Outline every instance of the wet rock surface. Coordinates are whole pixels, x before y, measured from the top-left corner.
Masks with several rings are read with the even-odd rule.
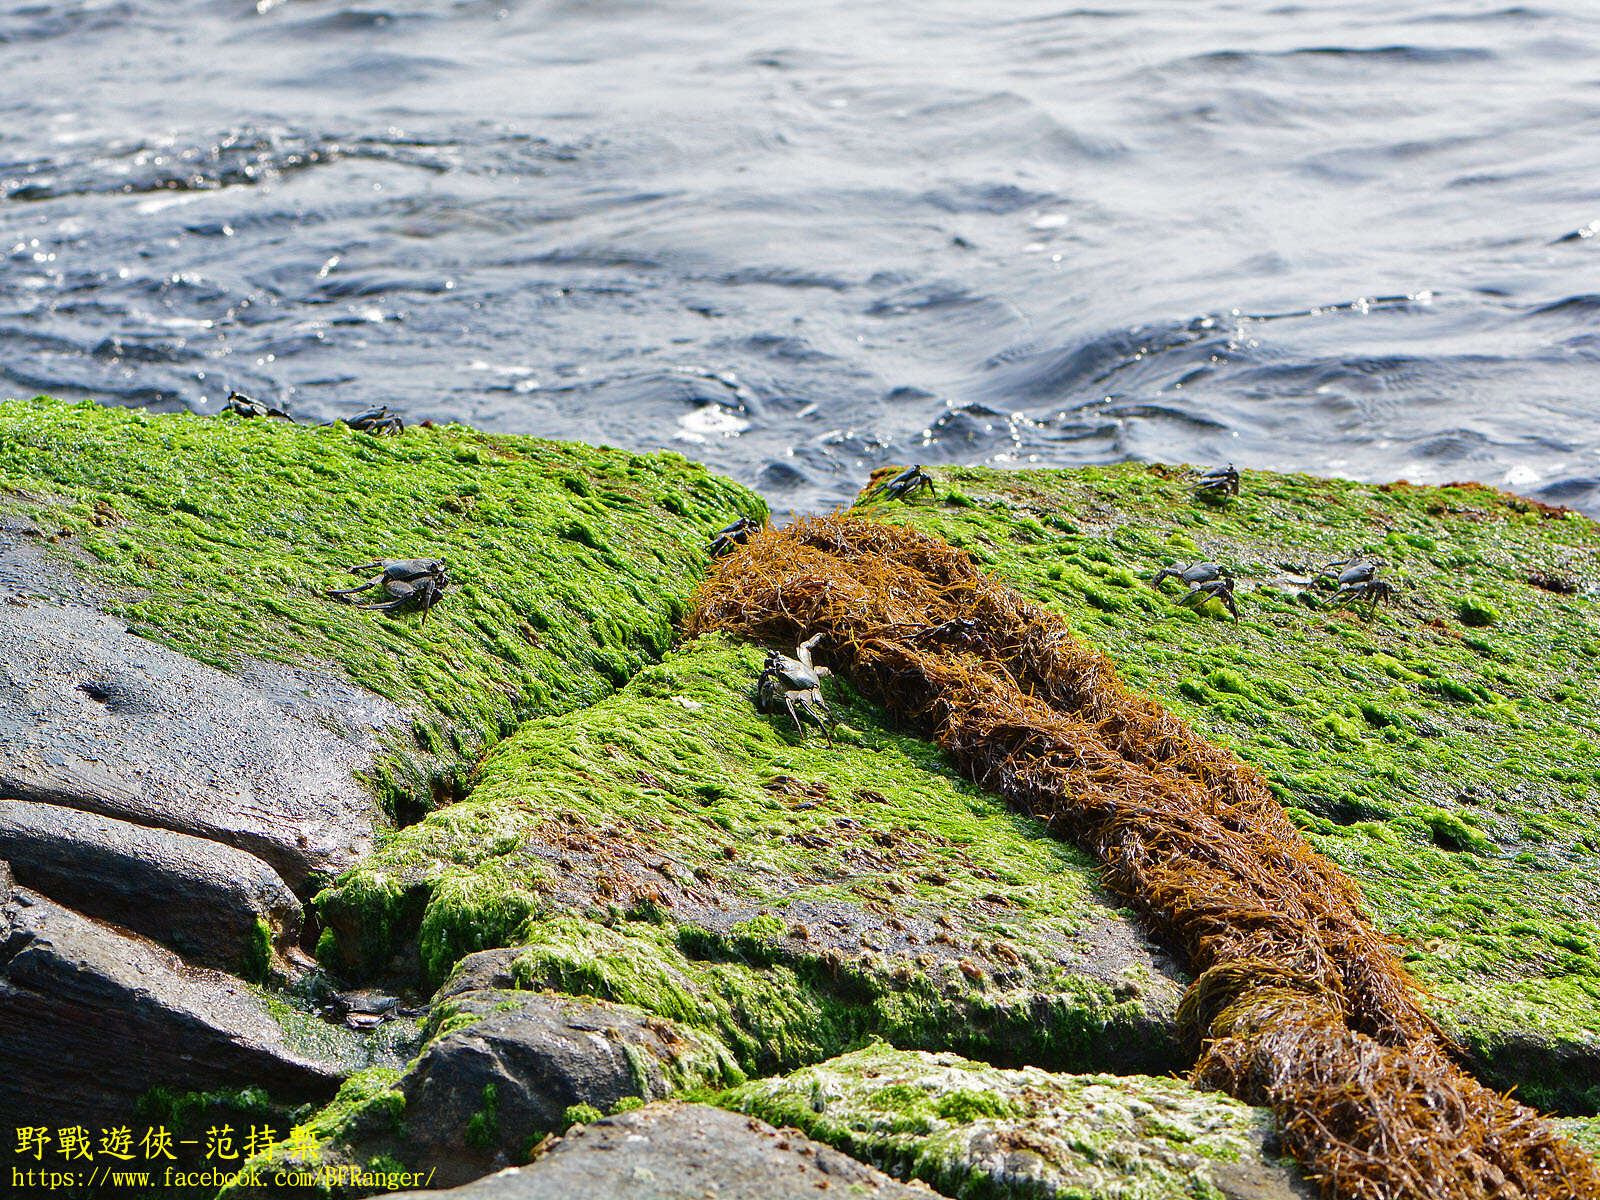
[[[246,851],[269,863],[291,887],[304,891],[311,874],[333,875],[360,857],[385,819],[354,773],[371,768],[380,732],[404,720],[398,709],[329,679],[304,688],[301,696],[324,694],[322,702],[296,700],[282,684],[282,672],[262,668],[275,685],[266,689],[128,633],[127,624],[72,599],[55,598],[61,568],[47,565],[32,546],[0,538],[0,797],[65,806],[214,841]],[[330,710],[339,712],[341,725],[329,728]]]
[[[213,841],[134,824],[62,806],[0,799],[0,857],[9,860],[18,882],[84,914],[134,930],[182,954],[192,963],[235,973],[262,974],[272,953],[289,949],[299,933],[303,915],[299,901],[273,869],[253,855]]]
[[[235,978],[189,964],[154,942],[70,911],[22,887],[12,886],[0,912],[0,1061],[0,1075],[10,1086],[0,1089],[0,1125],[37,1124],[40,1113],[72,1114],[78,1123],[128,1124],[139,1096],[161,1084],[195,1090],[258,1086],[287,1101],[330,1097],[350,1064],[294,1041],[256,994]]]
[[[686,1197],[716,1196],[728,1200],[784,1200],[808,1196],[874,1197],[880,1200],[931,1200],[933,1194],[923,1186],[907,1185],[789,1129],[777,1129],[753,1118],[705,1106],[667,1103],[615,1116],[573,1130],[526,1167],[509,1169],[456,1190],[395,1193],[413,1200],[573,1200],[577,1197],[610,1197],[616,1200],[682,1200]]]

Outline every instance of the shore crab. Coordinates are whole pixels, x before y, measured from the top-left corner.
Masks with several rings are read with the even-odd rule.
[[[1367,615],[1369,620],[1379,602],[1387,603],[1392,601],[1395,591],[1393,584],[1387,579],[1376,577],[1376,572],[1372,575],[1344,585],[1328,602],[1330,606],[1349,603],[1353,606],[1363,601],[1367,602]]]
[[[1241,488],[1241,475],[1230,461],[1226,467],[1214,467],[1201,471],[1192,473],[1193,482],[1192,491],[1197,495],[1227,495],[1238,496]]]
[[[1209,561],[1203,561],[1184,566],[1173,566],[1165,567],[1158,571],[1151,581],[1151,586],[1158,588],[1164,579],[1171,577],[1191,586],[1211,582],[1228,576],[1229,572],[1217,563]]]
[[[770,650],[757,682],[757,703],[762,712],[774,712],[780,700],[802,734],[804,729],[800,714],[804,714],[821,727],[831,747],[832,743],[831,730],[834,720],[821,691],[821,679],[832,673],[827,668],[815,666],[812,662],[811,651],[824,635],[818,634],[797,645],[795,658]]]
[[[935,490],[934,480],[923,469],[920,465],[914,465],[868,490],[866,495],[870,496],[881,493],[885,498],[907,500],[919,490],[926,489],[931,495]]]
[[[1313,584],[1325,578],[1332,580],[1342,589],[1373,582],[1376,576],[1387,564],[1382,558],[1357,551],[1346,558],[1329,563],[1313,579]]]
[[[757,522],[741,516],[714,534],[706,550],[710,557],[718,557],[729,552],[746,541],[750,535],[761,527]]]
[[[350,418],[343,419],[343,422],[353,429],[373,435],[399,435],[404,429],[404,423],[399,414],[390,412],[386,406],[379,405]]]
[[[362,583],[346,589],[327,589],[326,596],[343,598],[375,588],[389,599],[371,603],[354,604],[360,608],[389,612],[416,604],[422,608],[422,624],[426,623],[428,612],[443,596],[444,590],[451,584],[446,561],[431,559],[407,560],[380,560],[347,568],[350,573],[359,575],[377,571],[376,575]]]
[[[1189,585],[1189,591],[1175,602],[1179,604],[1198,609],[1209,599],[1219,599],[1237,621],[1238,615],[1234,594],[1234,579],[1226,568],[1214,562],[1204,561],[1185,566],[1164,567],[1151,579],[1151,585],[1158,588],[1165,578],[1175,578]]]
[[[230,392],[222,410],[247,418],[279,418],[295,423],[294,419],[287,410],[252,398],[234,389]]]
[[[1230,576],[1224,575],[1219,578],[1193,585],[1188,593],[1179,599],[1176,603],[1199,610],[1208,599],[1219,599],[1237,622],[1238,612],[1234,596],[1234,579]]]

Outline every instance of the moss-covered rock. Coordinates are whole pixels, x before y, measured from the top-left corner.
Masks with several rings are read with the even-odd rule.
[[[409,428],[399,437],[377,437],[340,425],[312,428],[262,420],[164,415],[41,399],[0,404],[0,516],[30,521],[128,628],[202,662],[231,669],[258,658],[332,669],[350,682],[399,704],[416,725],[379,788],[391,798],[428,799],[418,765],[431,764],[437,791],[485,747],[530,715],[567,710],[602,697],[668,648],[683,599],[704,567],[707,536],[737,513],[759,518],[765,510],[757,496],[674,454],[640,455],[533,438],[489,435],[458,426]],[[423,622],[416,613],[377,614],[328,598],[324,591],[354,583],[345,568],[381,558],[444,558],[455,585]]]
[[[619,1001],[717,1034],[751,1073],[798,1066],[880,1035],[903,1045],[957,1049],[995,1059],[1080,1067],[1126,1062],[1167,1070],[1180,1061],[1169,1031],[1179,984],[1124,914],[1108,906],[1085,856],[956,779],[933,746],[884,727],[872,710],[838,697],[838,747],[755,710],[751,695],[762,657],[756,648],[706,638],[645,669],[621,692],[575,714],[530,722],[487,756],[469,798],[404,829],[317,902],[332,934],[324,949],[345,970],[377,969],[410,937],[427,974],[439,979],[471,950],[515,946],[510,971],[520,985]]]
[[[1179,470],[1124,463],[1075,471],[938,470],[935,496],[910,502],[866,501],[859,514],[916,526],[965,548],[1002,579],[1059,610],[1088,642],[1107,652],[1129,683],[1150,693],[1205,734],[1257,764],[1316,845],[1358,879],[1379,923],[1407,941],[1406,959],[1434,994],[1434,1012],[1485,1061],[1488,1078],[1538,1105],[1592,1113],[1600,1103],[1600,727],[1592,700],[1600,685],[1600,532],[1591,520],[1471,484],[1428,489],[1246,471],[1238,499],[1196,498]],[[1325,565],[1359,550],[1386,558],[1396,595],[1372,613],[1328,605],[1335,589],[1311,579]],[[1205,559],[1222,563],[1237,576],[1238,622],[1213,601],[1197,613],[1176,604],[1183,585],[1147,586],[1159,567]]]
[[[947,1196],[1127,1200],[1308,1197],[1314,1195],[1291,1162],[1278,1158],[1270,1114],[1217,1093],[1198,1092],[1182,1081],[1131,1075],[1058,1075],[1035,1069],[1004,1070],[951,1055],[907,1052],[880,1044],[780,1077],[753,1082],[723,1094],[717,1102],[779,1125],[789,1125],[900,1178],[923,1180]]]
[[[673,454],[644,455],[443,427],[378,438],[346,428],[138,412],[40,399],[0,404],[0,646],[7,688],[0,704],[0,796],[116,819],[71,821],[67,849],[81,860],[110,824],[178,831],[154,839],[170,856],[120,851],[102,884],[80,871],[45,871],[36,836],[22,857],[27,878],[87,911],[116,917],[114,889],[159,905],[212,841],[234,848],[232,871],[251,879],[256,855],[303,899],[371,847],[382,801],[401,822],[455,796],[481,752],[531,715],[565,712],[603,697],[669,648],[674,621],[705,564],[707,538],[734,515],[763,516],[757,496]],[[235,979],[163,959],[157,999],[126,982],[149,954],[123,948],[120,939],[83,998],[3,988],[45,1040],[80,1027],[116,1031],[183,1024],[152,1062],[107,1058],[106,1048],[14,1056],[18,1094],[53,1097],[63,1121],[98,1113],[103,1093],[259,1084],[276,1099],[324,1098],[360,1064],[399,1061],[385,1032],[366,1040],[308,1015],[281,993],[248,991]],[[260,979],[304,971],[289,920],[250,913],[222,950],[203,954],[177,914],[139,910],[134,921],[195,956]],[[327,593],[354,582],[346,568],[387,558],[443,558],[454,583],[430,613],[364,611]],[[45,958],[17,933],[4,966],[12,984]],[[64,909],[52,928],[90,926]]]
[[[300,1122],[272,1131],[281,1134],[269,1147],[242,1162],[230,1183],[218,1191],[218,1200],[281,1196],[287,1192],[323,1200],[346,1200],[392,1189],[364,1182],[363,1176],[381,1176],[403,1167],[379,1153],[363,1161],[349,1151],[350,1142],[375,1142],[398,1135],[404,1115],[404,1096],[393,1087],[399,1073],[395,1068],[373,1067],[355,1072],[346,1078],[332,1101]],[[398,1186],[411,1186],[421,1181],[413,1178]]]
[[[361,1197],[385,1189],[359,1178],[375,1171],[373,1164],[402,1163],[440,1187],[456,1186],[495,1170],[523,1163],[547,1135],[560,1134],[572,1125],[684,1091],[710,1091],[744,1081],[727,1050],[712,1037],[628,1007],[537,992],[470,989],[436,1003],[430,1018],[431,1039],[405,1073],[366,1071],[296,1132],[280,1124],[281,1139],[246,1164],[263,1177],[277,1170],[338,1164],[355,1177],[328,1185],[327,1195]]]

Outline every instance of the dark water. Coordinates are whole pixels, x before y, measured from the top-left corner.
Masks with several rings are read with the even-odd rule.
[[[1255,0],[1108,0],[1080,9],[1037,3],[515,0],[102,0],[0,5],[0,395],[53,394],[212,412],[235,387],[316,420],[385,402],[408,416],[633,446],[672,445],[760,488],[779,510],[838,501],[881,462],[1085,463],[1133,457],[1276,467],[1419,481],[1475,478],[1600,514],[1600,6],[1589,0],[1518,6],[1462,0],[1289,4]]]

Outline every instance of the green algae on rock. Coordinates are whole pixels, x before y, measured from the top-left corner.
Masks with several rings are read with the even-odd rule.
[[[271,1185],[278,1172],[305,1180],[295,1193],[330,1200],[369,1195],[376,1189],[349,1185],[343,1181],[363,1168],[381,1172],[393,1165],[377,1154],[369,1161],[359,1161],[346,1155],[340,1139],[376,1138],[396,1132],[404,1113],[404,1097],[391,1088],[400,1073],[392,1067],[371,1067],[349,1075],[332,1101],[302,1121],[279,1131],[285,1135],[262,1151],[241,1162],[231,1181],[218,1191],[218,1200],[283,1195],[284,1188]]]
[[[0,512],[33,521],[133,631],[208,664],[232,668],[253,657],[328,669],[400,705],[415,721],[415,742],[400,759],[438,755],[448,776],[529,715],[563,711],[596,700],[666,651],[684,597],[703,568],[705,539],[732,515],[763,516],[765,506],[751,493],[674,454],[639,455],[526,437],[489,435],[459,426],[412,427],[399,437],[374,437],[339,425],[316,429],[273,422],[149,413],[40,399],[0,404]],[[327,598],[324,591],[351,582],[344,568],[378,558],[443,557],[457,583],[423,625],[413,613],[382,616]],[[423,783],[414,777],[379,781],[380,795],[427,801]]]
[[[415,938],[423,970],[438,980],[471,950],[518,946],[512,972],[523,986],[622,1002],[718,1035],[748,1072],[790,1068],[848,1049],[872,1036],[1002,1060],[1099,1067],[1123,1060],[1161,1071],[1179,1065],[1170,1026],[1180,985],[1126,917],[1108,906],[1086,857],[957,779],[932,745],[884,728],[870,708],[840,699],[837,749],[755,709],[750,698],[762,662],[759,649],[708,637],[645,669],[624,690],[575,714],[529,722],[487,756],[469,797],[401,831],[315,902],[330,929],[322,950],[337,967],[378,971],[408,938]]]
[[[563,1133],[572,1123],[640,1107],[648,1101],[687,1091],[711,1091],[742,1082],[744,1077],[716,1039],[629,1007],[536,992],[471,989],[435,1004],[432,1017],[435,1034],[403,1075],[371,1073],[304,1124],[301,1136],[274,1144],[249,1165],[263,1168],[312,1163],[354,1165],[394,1160],[422,1172],[438,1187],[452,1187],[509,1165],[520,1164],[546,1135]],[[382,1190],[356,1180],[330,1189],[332,1195],[355,1197]]]
[[[949,1196],[1076,1200],[1208,1200],[1244,1194],[1261,1200],[1313,1195],[1293,1164],[1276,1156],[1271,1113],[1175,1080],[1132,1075],[1061,1075],[1034,1069],[1006,1070],[945,1054],[905,1051],[879,1044],[783,1076],[749,1083],[718,1096],[717,1103],[802,1132],[903,1179],[920,1179]]]
[[[1473,485],[1418,489],[1247,471],[1242,496],[1224,503],[1195,499],[1175,469],[1124,464],[1072,471],[939,470],[936,497],[913,503],[863,502],[857,514],[914,526],[959,545],[1007,582],[1057,609],[1085,640],[1108,653],[1130,684],[1148,691],[1188,723],[1258,765],[1317,847],[1358,880],[1380,925],[1409,941],[1407,963],[1435,994],[1433,1012],[1482,1059],[1487,1078],[1541,1106],[1592,1113],[1600,1104],[1600,895],[1593,882],[1600,874],[1600,720],[1586,700],[1600,684],[1595,581],[1600,575],[1600,533],[1592,521]],[[1388,559],[1398,594],[1369,618],[1325,605],[1332,588],[1309,586],[1322,565],[1363,549]],[[1144,583],[1163,565],[1218,560],[1238,576],[1238,623],[1212,604],[1195,614]]]

